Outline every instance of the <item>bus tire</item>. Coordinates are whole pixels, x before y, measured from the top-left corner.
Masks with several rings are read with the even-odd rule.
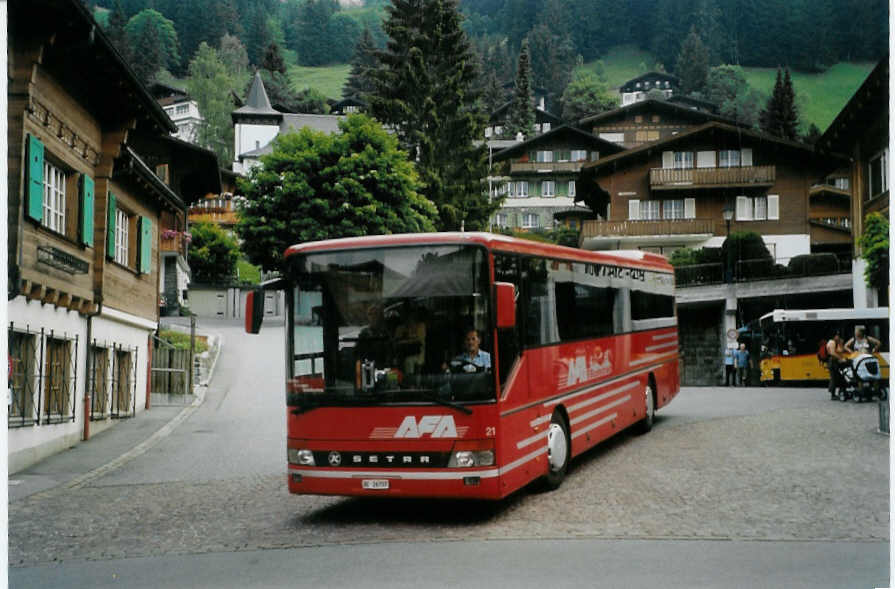
[[[548,453],[547,458],[547,473],[543,479],[548,490],[555,490],[562,484],[568,469],[571,451],[571,442],[568,426],[564,417],[559,411],[554,411],[548,431],[547,442]]]
[[[655,396],[653,390],[652,384],[650,381],[645,388],[644,393],[644,397],[646,412],[644,418],[637,424],[636,431],[640,434],[645,434],[652,430],[655,417]]]

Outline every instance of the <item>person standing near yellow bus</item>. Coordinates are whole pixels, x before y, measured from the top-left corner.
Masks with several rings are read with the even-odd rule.
[[[862,325],[855,326],[854,336],[847,341],[844,346],[845,350],[850,353],[869,354],[874,354],[878,352],[880,348],[880,341],[870,336],[866,335],[866,328]]]

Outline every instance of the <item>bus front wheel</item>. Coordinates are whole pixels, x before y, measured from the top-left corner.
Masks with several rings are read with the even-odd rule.
[[[548,471],[545,477],[546,486],[551,490],[559,487],[566,475],[570,458],[570,441],[569,430],[565,420],[561,413],[554,411],[547,435],[548,457]]]

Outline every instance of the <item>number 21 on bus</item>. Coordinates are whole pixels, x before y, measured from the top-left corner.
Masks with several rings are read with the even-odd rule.
[[[630,426],[649,432],[656,412],[679,392],[677,325],[672,267],[660,256],[642,252],[591,252],[484,233],[438,233],[352,238],[306,243],[287,249],[282,278],[264,287],[286,291],[286,383],[288,486],[291,493],[499,499],[538,479],[553,489],[562,483],[572,458]],[[258,333],[263,313],[263,292],[249,293],[246,305],[246,332]]]

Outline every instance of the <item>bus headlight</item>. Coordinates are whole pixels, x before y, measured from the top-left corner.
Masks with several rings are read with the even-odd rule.
[[[288,462],[291,464],[306,466],[315,466],[315,462],[312,450],[304,449],[288,448]]]
[[[454,468],[466,468],[486,466],[490,466],[494,465],[494,453],[493,449],[487,449],[485,450],[458,450],[452,453],[448,466]]]

